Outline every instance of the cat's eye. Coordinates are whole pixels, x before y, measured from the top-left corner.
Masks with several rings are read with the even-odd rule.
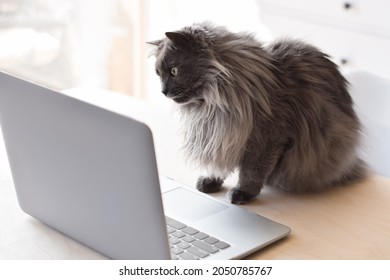
[[[172,67],[170,71],[171,75],[173,76],[177,76],[178,72],[178,71],[177,67]]]

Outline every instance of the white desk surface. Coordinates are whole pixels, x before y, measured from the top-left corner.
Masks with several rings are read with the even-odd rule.
[[[292,231],[289,237],[251,255],[248,259],[390,259],[390,180],[373,174],[361,183],[336,189],[322,194],[294,195],[278,192],[265,188],[257,200],[243,207],[291,227]],[[52,229],[26,214],[19,208],[2,138],[0,138],[0,259],[105,259],[105,257]],[[150,126],[154,134],[158,162],[160,173],[192,186],[193,187],[200,172],[185,164],[179,150],[180,145],[179,126],[179,115],[161,104],[151,104],[119,94],[88,88],[83,88],[66,92],[100,106],[143,120]],[[227,189],[234,185],[235,179],[231,178],[221,192],[213,196],[224,200]]]

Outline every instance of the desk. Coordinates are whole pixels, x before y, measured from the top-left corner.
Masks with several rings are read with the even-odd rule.
[[[289,237],[278,242],[247,257],[249,259],[390,259],[390,180],[372,173],[365,181],[349,186],[340,187],[321,194],[295,195],[279,192],[266,187],[256,201],[243,207],[291,227],[292,231]],[[22,212],[18,206],[2,138],[0,138],[0,259],[105,259],[105,257],[54,230]],[[199,172],[186,164],[178,151],[180,146],[179,115],[162,104],[151,104],[122,95],[101,90],[84,88],[70,91],[66,93],[95,104],[142,120],[150,126],[154,134],[159,172],[194,187]],[[222,191],[213,196],[225,200],[227,190],[234,185],[235,175],[226,182]]]

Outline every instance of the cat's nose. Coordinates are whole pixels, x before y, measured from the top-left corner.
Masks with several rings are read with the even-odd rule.
[[[167,95],[168,91],[169,91],[167,86],[162,86],[162,93],[165,95]]]

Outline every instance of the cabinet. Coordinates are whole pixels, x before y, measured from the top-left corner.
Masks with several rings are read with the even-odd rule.
[[[262,21],[268,27],[275,38],[294,38],[301,39],[316,46],[330,55],[332,59],[346,71],[351,70],[364,70],[390,79],[390,18],[388,14],[390,10],[390,2],[383,0],[352,0],[348,1],[336,0],[257,0]]]

